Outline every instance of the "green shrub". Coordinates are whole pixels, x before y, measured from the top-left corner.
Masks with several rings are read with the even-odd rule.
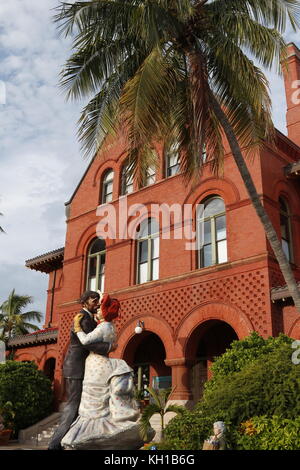
[[[300,416],[300,367],[292,363],[291,358],[292,353],[291,344],[292,340],[282,334],[279,338],[270,338],[266,340],[253,333],[251,336],[239,342],[235,342],[231,351],[227,351],[223,356],[216,360],[214,367],[214,378],[206,385],[203,397],[192,411],[187,413],[182,417],[176,417],[169,423],[165,431],[166,446],[171,449],[201,449],[203,442],[212,432],[213,423],[220,420],[225,422],[227,429],[226,438],[229,448],[235,449],[244,440],[248,442],[249,436],[243,436],[236,433],[240,423],[249,419],[254,416],[264,416],[272,420],[274,415],[281,420],[295,420]],[[257,443],[251,440],[248,445],[252,445],[256,448]]]
[[[217,358],[215,360],[211,367],[212,377],[205,385],[205,390],[210,390],[214,389],[220,378],[228,378],[233,373],[241,371],[247,366],[268,354],[277,350],[283,346],[290,346],[293,340],[284,334],[281,334],[277,337],[270,337],[266,340],[255,332],[254,332],[242,340],[236,340],[231,343],[230,348],[227,349],[226,352]]]
[[[49,415],[52,409],[53,397],[50,380],[45,376],[43,372],[38,370],[36,365],[32,362],[25,363],[13,361],[8,361],[4,364],[0,364],[0,407],[4,405],[8,401],[12,403],[12,407],[15,413],[14,422],[14,428],[15,434],[21,429],[23,429],[35,423]]]
[[[235,442],[235,448],[238,450],[300,450],[300,417],[292,420],[290,419],[285,419],[275,415],[271,417],[264,416],[258,417],[254,417],[238,429],[236,429],[232,436]]]
[[[195,412],[199,411],[205,415],[209,415],[213,409],[223,421],[227,421],[235,425],[253,416],[265,415],[269,416],[276,415],[291,419],[300,416],[300,367],[291,362],[291,349],[289,345],[283,344],[278,350],[269,353],[246,366],[241,371],[231,374],[229,381],[227,377],[220,377],[212,389],[207,388],[202,399],[196,407]]]

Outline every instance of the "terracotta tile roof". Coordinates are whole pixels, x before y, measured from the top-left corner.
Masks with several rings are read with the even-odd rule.
[[[8,341],[8,347],[13,347],[30,345],[37,344],[52,343],[57,341],[58,333],[58,328],[48,328],[40,330],[24,335],[19,335],[12,338]]]
[[[55,250],[54,250],[25,261],[25,266],[31,269],[45,273],[49,273],[54,270],[58,268],[62,267],[62,262],[64,258],[64,248],[60,248]]]

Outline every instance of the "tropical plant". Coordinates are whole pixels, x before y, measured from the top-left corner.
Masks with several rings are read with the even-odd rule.
[[[1,405],[0,403],[0,416],[2,420],[4,428],[5,429],[12,429],[14,425],[13,423],[15,417],[15,413],[13,409],[13,405],[11,401],[8,401]]]
[[[11,403],[11,407],[15,415],[13,421],[13,428],[15,433],[19,430],[30,426],[34,424],[49,415],[52,411],[53,399],[53,392],[51,386],[51,382],[42,371],[38,370],[37,365],[32,362],[5,361],[7,362],[0,365],[0,407],[4,406],[9,400]]]
[[[93,98],[84,109],[80,119],[79,136],[85,153],[94,155],[109,135],[115,135],[120,129],[127,139],[129,160],[138,181],[142,182],[147,168],[158,162],[154,147],[156,142],[165,142],[167,147],[177,144],[180,155],[180,165],[186,180],[197,180],[203,165],[202,149],[206,146],[206,161],[210,161],[212,170],[217,173],[222,170],[224,153],[223,132],[226,137],[252,203],[263,226],[296,307],[300,312],[300,294],[289,263],[282,249],[281,243],[261,202],[240,149],[248,147],[250,156],[255,148],[274,141],[275,134],[271,118],[271,104],[266,76],[246,55],[245,50],[263,66],[270,69],[275,62],[280,69],[280,60],[285,54],[285,43],[282,36],[288,19],[295,31],[299,28],[300,5],[298,0],[128,0],[90,0],[71,3],[61,2],[55,19],[66,36],[75,34],[73,45],[74,51],[62,72],[61,82],[69,98],[77,99],[94,94]]]
[[[245,422],[233,432],[234,444],[236,450],[299,450],[300,446],[300,418],[296,417],[295,419],[286,419],[275,415],[271,417],[263,416],[258,417],[256,416]]]
[[[140,427],[141,435],[144,440],[147,440],[148,432],[150,425],[150,420],[154,414],[159,414],[161,421],[161,434],[163,439],[165,429],[164,420],[166,413],[170,412],[174,412],[177,414],[184,414],[187,410],[182,406],[173,404],[167,405],[168,398],[171,393],[171,389],[161,389],[157,390],[147,386],[147,390],[150,394],[154,402],[146,406],[143,411],[140,422]]]
[[[22,296],[15,294],[15,289],[13,289],[7,300],[0,305],[0,327],[1,335],[0,339],[7,343],[12,336],[28,334],[31,330],[36,331],[40,328],[38,326],[30,322],[33,320],[40,322],[42,318],[42,313],[35,311],[21,312],[25,308],[34,300],[29,296]]]
[[[278,337],[270,337],[266,339],[261,336],[256,332],[252,332],[250,335],[240,340],[236,340],[231,343],[229,348],[220,356],[215,359],[210,369],[212,374],[211,379],[205,383],[205,391],[214,390],[220,379],[228,379],[231,375],[242,370],[247,366],[255,362],[257,359],[265,357],[269,353],[274,352],[284,346],[288,346],[288,350],[289,352],[293,341],[290,337],[281,333]]]
[[[288,438],[284,438],[286,419],[291,423],[299,418],[300,410],[300,368],[291,361],[292,351],[291,345],[284,336],[280,338],[274,338],[273,342],[266,340],[259,342],[257,338],[245,338],[240,349],[234,345],[232,355],[229,350],[218,359],[219,363],[211,385],[209,380],[202,398],[192,411],[188,411],[185,415],[176,417],[167,425],[165,432],[165,439],[170,449],[201,449],[203,441],[208,437],[215,421],[224,421],[227,429],[226,438],[229,448],[248,448],[255,445],[266,446],[267,437],[271,434],[264,424],[263,433],[259,438],[249,438],[253,429],[252,417],[265,417],[261,423],[279,420],[277,426],[280,432],[272,441],[276,449],[276,439],[285,443],[281,445],[288,445]],[[289,432],[294,436],[294,432],[289,424]],[[295,442],[293,437],[293,447]]]

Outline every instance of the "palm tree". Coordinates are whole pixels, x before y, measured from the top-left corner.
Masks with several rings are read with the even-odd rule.
[[[0,233],[5,233],[4,229],[0,226]],[[2,212],[1,214],[0,212],[0,216],[3,216]]]
[[[155,403],[151,403],[145,407],[142,413],[140,424],[140,430],[142,439],[147,440],[148,431],[150,427],[150,420],[153,415],[159,413],[161,420],[161,427],[162,439],[164,436],[164,417],[167,412],[174,412],[178,414],[183,414],[187,410],[182,406],[176,405],[172,405],[166,406],[169,397],[171,393],[171,389],[164,389],[156,390],[150,387],[147,388]]]
[[[22,296],[15,294],[15,289],[13,289],[7,300],[0,305],[0,322],[1,340],[5,341],[6,344],[12,336],[28,334],[31,330],[35,331],[40,330],[38,326],[29,322],[33,320],[40,322],[42,318],[42,314],[37,311],[30,311],[23,313],[22,310],[27,307],[28,304],[32,303],[33,299],[29,296]]]
[[[285,43],[282,36],[288,19],[295,31],[299,28],[300,5],[298,0],[93,0],[70,3],[62,2],[55,17],[60,29],[66,36],[75,34],[73,45],[74,51],[62,72],[61,83],[69,98],[75,99],[94,95],[82,112],[78,134],[85,154],[95,154],[101,146],[109,142],[109,137],[120,131],[127,136],[129,161],[137,179],[140,183],[147,168],[157,162],[154,143],[163,142],[168,146],[178,145],[181,169],[187,181],[197,181],[202,169],[202,149],[205,144],[207,159],[216,174],[222,173],[224,152],[223,138],[225,134],[255,210],[261,221],[296,307],[300,313],[300,294],[289,263],[282,249],[281,243],[261,202],[242,154],[241,147],[248,156],[264,145],[274,145],[276,135],[271,118],[271,104],[266,76],[244,53],[248,52],[263,66],[270,69],[275,63],[280,70],[280,59],[285,57]]]

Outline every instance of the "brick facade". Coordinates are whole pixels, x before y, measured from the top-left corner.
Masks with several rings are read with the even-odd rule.
[[[209,196],[217,195],[223,199],[226,209],[227,262],[203,268],[197,266],[197,252],[185,250],[186,239],[162,239],[163,222],[160,218],[159,279],[141,284],[136,283],[137,248],[136,240],[119,238],[106,240],[105,291],[117,296],[121,303],[121,318],[117,321],[118,333],[118,348],[111,356],[124,358],[133,367],[141,363],[148,364],[150,377],[172,376],[173,400],[188,402],[197,398],[200,385],[209,375],[209,366],[215,355],[221,354],[233,339],[246,337],[253,330],[264,336],[278,335],[280,331],[300,339],[300,319],[290,299],[272,301],[271,289],[285,284],[266,238],[264,231],[251,203],[226,142],[226,152],[223,175],[219,178],[213,176],[207,163],[197,185],[186,184],[180,174],[168,178],[164,176],[165,161],[163,149],[159,148],[160,161],[155,184],[139,189],[135,186],[133,192],[127,198],[128,206],[141,203],[148,207],[152,204],[190,204],[194,207],[192,225],[196,228],[195,207]],[[59,328],[58,343],[51,345],[55,362],[55,386],[57,402],[63,400],[62,365],[69,339],[69,333],[74,316],[79,310],[78,298],[86,288],[88,248],[96,235],[96,228],[100,219],[96,214],[105,171],[110,168],[114,170],[113,199],[111,203],[118,215],[122,204],[120,196],[122,166],[125,161],[124,144],[121,137],[94,158],[67,206],[67,228],[63,264],[49,274],[48,300],[45,326]],[[279,197],[283,197],[289,206],[293,245],[293,269],[296,279],[300,281],[300,191],[299,178],[289,178],[284,171],[287,166],[300,160],[300,147],[278,131],[276,149],[272,147],[257,152],[255,158],[247,163],[260,197],[279,235],[280,231]],[[43,357],[47,353],[47,346],[33,346],[17,349],[16,360],[32,357],[43,368]],[[300,105],[288,115],[289,127],[300,134]],[[298,51],[290,45],[290,63],[299,66]],[[138,336],[134,331],[138,320],[144,321],[144,332]],[[172,233],[175,229],[173,220]]]

